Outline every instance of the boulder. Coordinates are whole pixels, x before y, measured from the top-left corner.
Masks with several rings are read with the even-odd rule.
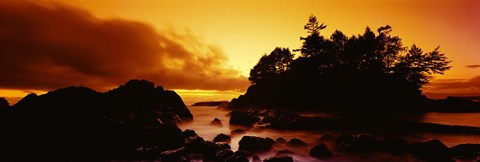
[[[246,131],[242,129],[236,129],[232,131],[231,132],[232,137],[233,136],[237,135],[246,134]]]
[[[408,144],[403,138],[393,137],[386,137],[381,143],[381,150],[387,153],[389,153],[395,155],[400,155],[405,154],[408,150]]]
[[[381,143],[374,138],[369,135],[363,134],[357,137],[351,145],[350,151],[352,151],[356,153],[370,153],[374,151],[379,149],[379,143]]]
[[[277,110],[269,110],[263,113],[264,118],[262,120],[263,123],[269,123],[268,127],[278,129],[283,129],[290,128],[292,124],[298,121],[301,117],[299,114],[295,113]]]
[[[216,118],[215,117],[213,121],[211,121],[210,125],[217,126],[221,127],[222,125],[222,123],[220,119]]]
[[[223,142],[230,143],[231,141],[231,137],[222,133],[220,134],[218,134],[213,140],[214,143],[219,142]]]
[[[262,162],[262,161],[258,155],[254,155],[252,158],[252,162]]]
[[[240,125],[250,127],[257,122],[261,120],[260,119],[259,117],[249,113],[237,110],[233,110],[231,113],[231,116],[229,122],[232,125]]]
[[[344,134],[339,135],[335,140],[336,151],[337,150],[342,152],[347,151],[351,151],[348,149],[351,149],[351,145],[354,141],[354,137],[352,135],[343,133]]]
[[[264,159],[263,162],[293,162],[293,158],[290,156],[275,156],[273,157],[269,157]]]
[[[181,121],[192,120],[192,115],[179,96],[174,91],[165,91],[161,86],[155,87],[154,83],[143,80],[132,80],[114,89],[103,93],[84,87],[69,87],[55,90],[39,96],[31,93],[10,108],[6,115],[10,116],[9,120],[1,123],[12,126],[3,130],[0,139],[10,139],[2,143],[4,147],[0,148],[0,152],[22,152],[25,161],[41,161],[45,160],[54,161],[99,161],[122,160],[153,160],[160,157],[160,153],[169,150],[174,150],[186,145],[181,131],[175,124]],[[9,156],[18,156],[13,154],[5,154],[4,158],[9,160]]]
[[[292,138],[291,140],[287,142],[287,146],[292,147],[304,147],[308,146],[308,144],[301,140],[297,138]]]
[[[413,144],[412,152],[413,152],[415,156],[422,160],[428,161],[443,162],[454,162],[454,161],[451,157],[447,146],[440,141],[436,139],[421,143]]]
[[[287,142],[284,138],[280,137],[278,138],[277,138],[275,142],[281,144],[286,144]]]
[[[333,156],[332,152],[329,150],[325,144],[320,144],[318,145],[317,145],[311,149],[309,153],[310,155],[311,156],[316,158],[321,159],[329,158]]]
[[[267,151],[271,149],[273,145],[274,141],[274,140],[269,138],[265,138],[250,136],[244,136],[239,142],[239,151],[261,152]]]
[[[231,157],[235,154],[234,153],[232,150],[228,149],[223,149],[225,150],[221,150],[216,153],[216,157],[218,161],[224,161],[230,157]]]
[[[0,98],[0,109],[8,108],[10,106],[8,102],[5,98]]]
[[[449,152],[451,153],[453,157],[460,159],[469,160],[473,160],[480,157],[480,144],[462,144],[454,146],[450,148],[449,147]]]
[[[226,159],[226,162],[249,162],[248,158],[244,155],[238,153],[237,154],[238,150],[234,155]]]
[[[162,161],[184,161],[182,160],[186,159],[184,155],[188,152],[187,151],[186,147],[181,147],[176,149],[170,150],[166,150],[168,151],[161,152],[160,157]]]

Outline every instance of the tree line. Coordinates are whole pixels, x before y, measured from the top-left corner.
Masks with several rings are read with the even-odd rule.
[[[392,35],[392,27],[388,25],[380,27],[374,32],[368,26],[363,34],[347,36],[337,29],[330,37],[323,36],[321,31],[328,26],[319,22],[315,16],[310,16],[304,28],[309,34],[305,37],[301,37],[302,45],[300,49],[292,50],[301,54],[297,57],[287,48],[276,47],[270,54],[263,55],[251,70],[249,79],[252,85],[246,93],[246,97],[255,100],[254,105],[260,103],[264,106],[295,105],[308,103],[312,105],[320,102],[334,107],[339,105],[352,106],[339,103],[344,99],[354,102],[369,104],[374,103],[410,101],[422,98],[420,89],[429,82],[433,74],[442,74],[450,68],[449,61],[444,53],[440,52],[439,47],[429,52],[424,52],[420,47],[413,45],[409,47],[404,46],[400,37]]]

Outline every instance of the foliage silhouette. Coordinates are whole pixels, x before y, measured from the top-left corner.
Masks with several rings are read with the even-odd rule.
[[[301,48],[293,51],[300,52],[300,57],[293,59],[294,55],[288,49],[276,47],[269,55],[263,55],[251,71],[249,79],[252,84],[245,95],[233,100],[229,107],[233,108],[240,107],[246,107],[305,108],[320,107],[324,109],[334,109],[351,110],[363,105],[369,107],[357,110],[364,110],[371,108],[378,110],[391,110],[386,107],[420,105],[428,101],[421,94],[421,88],[431,80],[432,74],[442,74],[450,68],[449,62],[444,53],[439,52],[439,47],[429,53],[414,45],[407,47],[403,45],[401,38],[391,35],[392,27],[387,25],[379,28],[374,32],[368,26],[363,34],[355,35],[349,37],[337,30],[329,38],[325,38],[320,32],[327,27],[323,23],[319,23],[315,16],[311,16],[304,28],[309,35],[300,38],[303,43]]]

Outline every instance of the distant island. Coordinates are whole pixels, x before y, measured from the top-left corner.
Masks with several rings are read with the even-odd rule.
[[[311,16],[308,22],[304,27],[309,35],[301,38],[303,44],[301,48],[292,51],[301,53],[297,58],[288,48],[277,47],[269,54],[263,55],[255,66],[251,69],[249,79],[251,84],[246,93],[231,101],[227,108],[236,109],[262,108],[279,109],[297,111],[333,111],[361,113],[402,112],[429,112],[433,111],[450,112],[480,112],[480,103],[465,98],[451,97],[441,100],[431,100],[422,94],[421,88],[428,84],[433,74],[442,74],[450,68],[448,59],[437,47],[433,51],[425,52],[419,47],[415,45],[408,47],[404,46],[400,37],[391,35],[392,27],[387,25],[379,28],[374,32],[368,26],[363,34],[355,35],[349,37],[337,30],[329,37],[325,37],[319,33],[327,26],[318,22],[315,16]]]
[[[194,106],[214,106],[221,107],[225,107],[230,103],[227,101],[207,101],[203,102],[197,102],[191,105]]]

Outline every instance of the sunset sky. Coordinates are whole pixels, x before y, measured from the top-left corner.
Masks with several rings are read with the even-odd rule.
[[[73,85],[91,87],[99,91],[105,91],[134,78],[150,80],[169,89],[178,89],[182,92],[194,93],[190,90],[209,90],[216,93],[225,91],[242,93],[248,86],[248,73],[262,55],[270,52],[276,47],[300,48],[301,42],[299,37],[307,34],[302,28],[311,14],[315,15],[328,26],[322,33],[327,36],[337,29],[348,35],[363,33],[366,25],[374,29],[387,24],[393,27],[393,34],[401,37],[405,45],[410,46],[414,43],[429,52],[439,46],[441,51],[447,54],[453,67],[442,76],[436,76],[431,84],[423,90],[432,97],[451,95],[480,95],[480,2],[476,0],[298,0],[240,0],[100,0],[39,0],[33,1],[1,0],[0,5],[0,96],[13,101],[30,92],[40,92]]]

